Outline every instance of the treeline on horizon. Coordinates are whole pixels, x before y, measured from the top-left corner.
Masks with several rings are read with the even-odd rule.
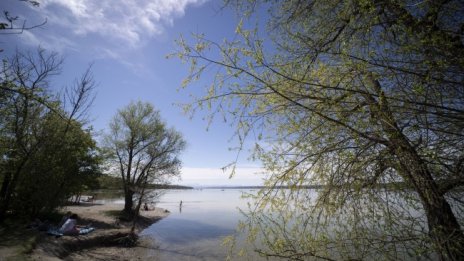
[[[330,186],[324,185],[283,185],[268,187],[270,186],[248,186],[208,186],[200,187],[198,188],[213,189],[324,189]],[[404,190],[413,189],[404,182],[393,182],[391,183],[376,184],[375,186],[367,187],[364,188],[368,189],[384,189],[392,191],[399,190]],[[332,188],[337,188],[348,187],[354,189],[363,189],[363,187],[357,188],[353,185],[348,184],[344,185],[332,186]]]
[[[267,186],[253,185],[239,185],[233,186],[221,185],[201,186],[203,185],[195,186],[187,186],[172,184],[148,184],[146,189],[260,189],[271,188]],[[119,177],[106,174],[102,174],[98,176],[96,183],[92,188],[92,190],[104,189],[111,190],[118,190],[123,189],[122,182],[121,178]],[[367,188],[368,189],[385,189],[390,191],[401,190],[407,190],[412,189],[407,183],[403,182],[392,182],[388,183],[376,184],[376,186]],[[288,185],[274,186],[273,189],[323,189],[328,187],[325,185],[295,185],[294,186]],[[460,188],[455,188],[456,191],[460,191],[464,190]],[[354,186],[348,184],[345,186],[351,186],[352,189]]]
[[[98,178],[97,180],[98,184],[95,189],[99,189],[118,190],[123,189],[123,185],[122,181],[120,177],[113,176],[105,174],[101,174]],[[193,189],[193,187],[177,185],[173,184],[174,185],[168,184],[148,184],[146,189]]]

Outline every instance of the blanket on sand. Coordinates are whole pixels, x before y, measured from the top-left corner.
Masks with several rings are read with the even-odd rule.
[[[93,227],[84,227],[86,228],[81,228],[79,231],[79,235],[84,235],[89,233],[95,230],[95,228]],[[54,228],[47,230],[47,234],[57,236],[63,236],[64,234],[58,229],[52,229]]]

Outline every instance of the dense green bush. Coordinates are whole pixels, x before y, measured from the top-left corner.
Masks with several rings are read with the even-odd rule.
[[[49,212],[63,205],[71,195],[78,194],[83,190],[96,187],[96,179],[99,173],[99,167],[100,157],[94,140],[91,135],[90,129],[84,129],[83,125],[85,110],[90,105],[88,101],[92,100],[90,95],[93,85],[91,74],[88,70],[76,84],[65,91],[65,95],[61,99],[56,95],[52,95],[50,83],[52,76],[60,73],[62,60],[54,53],[48,53],[40,48],[36,54],[17,52],[12,58],[4,60],[0,78],[0,195],[0,221],[4,220],[8,213],[32,217]]]

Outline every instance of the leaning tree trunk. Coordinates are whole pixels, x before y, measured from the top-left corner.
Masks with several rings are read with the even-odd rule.
[[[418,194],[426,215],[429,233],[431,239],[441,260],[464,260],[464,234],[449,204],[440,190],[427,165],[407,139],[398,128],[393,127],[394,123],[390,122],[387,133],[389,134],[389,141],[388,146],[392,154],[398,159],[400,166],[399,172],[407,182]]]
[[[379,122],[382,129],[388,139],[386,144],[392,154],[398,159],[400,166],[399,172],[407,182],[418,194],[426,215],[429,233],[431,239],[441,260],[464,260],[464,234],[449,204],[440,190],[427,165],[417,152],[414,147],[398,126],[393,113],[390,109],[389,102],[382,89],[380,82],[374,78],[373,74],[368,74],[366,78],[368,86],[378,95],[377,99],[370,95],[365,93],[363,96],[370,108],[371,116]]]
[[[395,152],[399,159],[404,177],[412,186],[419,196],[423,206],[427,219],[429,234],[436,248],[441,260],[464,260],[464,235],[456,218],[449,204],[443,195],[426,165],[411,146],[405,147],[398,143]]]

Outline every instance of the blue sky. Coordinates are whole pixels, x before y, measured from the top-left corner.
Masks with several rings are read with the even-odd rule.
[[[58,88],[71,84],[91,63],[97,85],[96,98],[90,112],[91,123],[97,133],[103,133],[114,114],[131,101],[140,100],[152,103],[160,111],[163,118],[168,124],[183,133],[188,145],[182,156],[183,163],[182,180],[173,182],[188,185],[260,185],[260,178],[252,173],[260,172],[259,163],[247,161],[248,152],[241,152],[236,176],[229,180],[228,174],[219,169],[236,159],[237,153],[228,149],[237,145],[232,139],[233,134],[231,126],[217,119],[207,130],[207,122],[202,119],[203,113],[199,113],[191,120],[177,104],[190,101],[189,95],[197,93],[206,84],[208,79],[195,83],[185,90],[178,91],[182,80],[187,75],[189,67],[176,58],[166,59],[167,55],[175,52],[177,47],[174,41],[182,35],[188,40],[192,33],[204,33],[208,39],[220,42],[225,38],[232,38],[239,18],[229,9],[222,9],[223,1],[191,0],[139,0],[135,1],[93,0],[40,0],[40,7],[32,7],[20,1],[9,1],[3,4],[3,9],[21,17],[27,17],[26,25],[41,24],[46,18],[47,22],[44,26],[18,34],[0,36],[0,47],[4,50],[0,55],[5,56],[11,54],[16,48],[20,50],[35,49],[39,46],[51,51],[59,52],[65,59],[62,74],[54,79],[54,85]]]

